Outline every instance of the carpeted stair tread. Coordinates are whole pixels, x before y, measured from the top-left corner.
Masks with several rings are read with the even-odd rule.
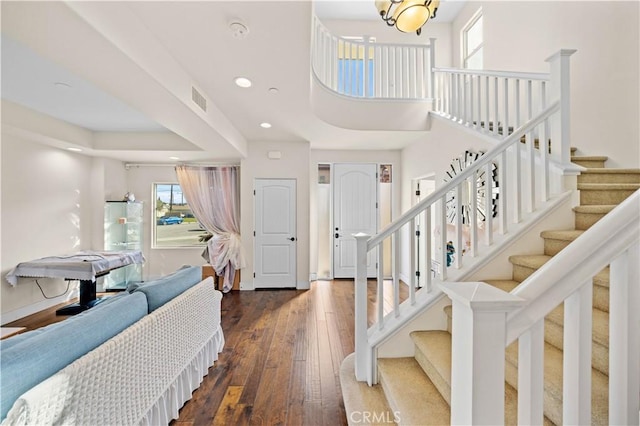
[[[615,203],[611,205],[579,205],[573,208],[574,212],[582,213],[601,214],[607,214],[617,206]]]
[[[578,183],[578,190],[599,190],[597,191],[606,190],[608,191],[613,190],[636,190],[640,188],[640,183]]]
[[[585,232],[582,230],[553,230],[551,231],[545,231],[541,232],[540,236],[545,239],[552,239],[564,241],[573,241]]]
[[[451,334],[443,331],[415,331],[411,333],[411,337],[416,346],[416,359],[424,371],[431,379],[434,373],[438,376],[438,380],[444,380],[446,383],[445,389],[446,395],[441,388],[438,388],[444,398],[450,405],[451,391]],[[517,425],[517,391],[509,384],[505,382],[505,424],[510,425]],[[425,370],[424,359],[429,364]]]
[[[608,156],[571,156],[571,161],[575,160],[579,160],[598,161],[604,161],[608,160]]]
[[[544,350],[544,407],[545,415],[555,424],[563,424],[562,419],[563,352],[545,341]],[[592,425],[599,425],[608,424],[608,380],[607,376],[592,368]],[[506,377],[509,384],[517,388],[517,369],[518,349],[517,345],[510,345],[506,351]]]
[[[577,178],[577,183],[640,183],[640,169],[624,169],[602,168],[589,168],[580,173]]]
[[[517,282],[519,281],[509,280],[487,280],[483,282],[485,282],[488,284],[501,289],[502,290],[506,292],[510,292],[521,283]]]
[[[509,262],[514,265],[523,266],[529,268],[537,269],[544,265],[548,261],[552,258],[552,256],[546,255],[513,255],[509,257]]]
[[[382,413],[386,417],[379,423],[366,423],[373,425],[388,425],[387,418],[393,418],[393,413],[388,404],[381,385],[368,386],[366,382],[357,382],[355,374],[355,354],[353,353],[345,358],[340,367],[340,382],[347,418],[349,425],[356,424],[362,424],[362,413]]]
[[[380,380],[391,409],[391,420],[395,412],[402,425],[437,425],[450,424],[450,407],[421,368],[414,358],[382,358],[378,360],[378,368]]]

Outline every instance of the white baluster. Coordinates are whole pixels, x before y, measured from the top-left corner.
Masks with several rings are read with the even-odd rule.
[[[356,240],[356,263],[355,267],[354,314],[355,354],[355,373],[357,381],[373,381],[369,374],[370,368],[370,359],[367,335],[368,324],[367,323],[367,242],[369,235],[360,233],[353,236]]]
[[[399,317],[400,313],[399,307],[400,303],[399,290],[399,268],[398,266],[400,250],[400,240],[398,230],[392,234],[392,274],[394,294],[394,315],[396,318]]]
[[[415,273],[416,269],[416,236],[415,217],[410,220],[409,224],[410,230],[410,263],[409,292],[410,304],[413,305],[415,304],[415,297],[416,277]]]
[[[477,117],[477,123],[476,128],[477,130],[481,130],[482,113],[482,107],[481,109],[482,101],[482,89],[481,78],[478,74],[477,79],[477,112],[478,110]]]
[[[431,293],[432,289],[432,275],[431,271],[432,267],[432,234],[431,230],[433,229],[431,218],[431,206],[427,206],[425,213],[425,225],[424,229],[425,239],[425,254],[426,276],[425,280],[426,286],[426,291]]]
[[[504,79],[503,86],[504,94],[503,92],[504,102],[504,116],[503,133],[502,135],[505,139],[509,134],[509,99],[508,95],[509,93],[509,89],[508,82],[509,84],[509,79],[505,77]]]
[[[383,270],[384,261],[383,252],[383,244],[379,244],[377,247],[377,298],[378,305],[377,307],[378,317],[378,327],[380,330],[384,329],[384,293]]]
[[[529,167],[529,212],[535,211],[536,207],[535,170],[535,147],[534,136],[535,132],[530,131],[527,138]],[[533,113],[532,104],[533,100],[532,89],[532,81],[528,79],[527,90],[527,112],[529,121],[533,118]]]
[[[581,288],[564,301],[563,385],[563,424],[587,425],[591,423],[591,370],[592,334],[592,283],[591,279],[583,284]]]
[[[441,264],[440,273],[440,277],[442,281],[446,281],[447,275],[447,251],[446,244],[447,246],[446,209],[446,195],[441,198],[440,209],[440,228],[441,230],[440,235],[441,259],[440,257]]]
[[[521,115],[520,108],[521,110],[520,99],[520,79],[515,79],[514,97],[515,97],[514,101],[515,105],[515,118],[514,129],[520,126],[521,122]]]
[[[485,132],[489,132],[490,112],[490,81],[489,76],[485,76],[485,100],[486,104],[485,111],[486,116],[485,119]]]
[[[455,246],[456,250],[455,257],[455,265],[456,269],[460,269],[462,266],[462,249],[463,251],[462,234],[463,221],[462,210],[462,187],[463,183],[456,186],[456,208],[455,206],[456,214],[455,221],[456,229]]]
[[[533,325],[527,332],[520,336],[518,344],[518,425],[543,425],[543,419],[544,367],[544,319]]]
[[[490,181],[492,173],[492,163],[490,162],[486,164],[485,174],[485,200],[485,229],[486,245],[491,246],[493,242],[493,214],[492,197],[490,191],[490,187],[491,183]]]
[[[522,209],[522,184],[521,161],[521,143],[517,142],[519,143],[514,144],[515,157],[515,161],[514,163],[515,169],[514,173],[515,177],[515,192],[514,219],[514,223],[520,223],[522,216],[521,217]]]
[[[499,209],[498,213],[500,217],[500,231],[502,235],[506,234],[508,232],[507,209],[508,189],[507,168],[507,151],[503,150],[501,154],[501,158],[498,165],[499,169],[498,187],[499,195]],[[519,142],[515,143],[519,145]]]
[[[498,135],[499,120],[499,108],[498,83],[498,79],[496,76],[494,79],[494,112],[493,133],[494,135]]]
[[[435,50],[436,38],[430,38],[429,58],[429,62],[427,67],[429,78],[429,92],[427,97],[434,96],[435,92],[435,74],[433,70],[436,65],[435,56]]]
[[[474,123],[475,119],[475,115],[474,108],[475,104],[473,96],[474,94],[473,74],[468,76],[469,88],[469,101],[468,99],[469,107],[469,114],[468,119],[469,125],[475,127],[476,124]]]
[[[476,170],[472,175],[470,179],[471,192],[470,196],[471,200],[470,222],[471,256],[476,257],[478,253],[478,225],[477,212],[478,204],[477,206],[478,190],[478,179],[477,177],[479,170]]]
[[[638,263],[640,256],[640,248],[637,242],[615,259],[610,266],[610,293],[609,356],[609,424],[616,425],[629,424],[639,424],[640,396],[640,336],[637,328],[640,323],[640,271]]]
[[[372,96],[369,89],[371,80],[371,77],[369,67],[370,55],[369,46],[370,36],[367,35],[363,36],[364,42],[364,57],[363,70],[364,76],[363,80],[364,87],[363,91],[364,97],[368,97]]]
[[[539,139],[539,150],[541,151],[542,171],[542,193],[541,197],[542,201],[548,201],[549,199],[550,188],[549,169],[549,146],[548,142],[549,128],[549,120],[545,119],[541,127],[541,133]],[[546,110],[546,83],[542,80],[541,85],[540,100],[541,98],[541,110]]]

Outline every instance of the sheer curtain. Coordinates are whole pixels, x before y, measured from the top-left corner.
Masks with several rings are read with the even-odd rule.
[[[239,171],[237,166],[225,167],[209,167],[187,166],[176,166],[177,178],[187,201],[194,215],[200,222],[213,236],[208,242],[208,259],[218,276],[224,276],[223,292],[228,292],[233,286],[235,271],[245,267],[245,260],[240,238],[239,193]]]

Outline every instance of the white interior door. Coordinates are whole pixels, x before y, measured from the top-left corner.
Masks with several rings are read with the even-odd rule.
[[[254,243],[255,265],[254,288],[287,288],[296,287],[296,249],[297,245],[296,228],[296,181],[292,179],[255,179],[255,239]]]
[[[353,235],[361,232],[373,236],[377,231],[377,164],[334,164],[333,171],[333,271],[334,278],[353,278],[355,274],[355,258],[356,244]],[[376,277],[376,266],[377,250],[372,250],[368,256],[367,273],[369,277]]]

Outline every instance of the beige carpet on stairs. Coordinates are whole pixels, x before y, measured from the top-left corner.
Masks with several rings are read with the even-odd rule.
[[[413,425],[449,424],[449,408],[451,388],[451,306],[444,309],[449,321],[449,331],[415,331],[410,334],[415,346],[415,356],[411,358],[379,359],[378,364],[380,385],[372,387],[356,382],[353,372],[340,372],[347,412],[354,410],[390,410],[396,414],[396,424]],[[640,188],[640,169],[605,169],[606,156],[578,157],[572,149],[572,161],[587,168],[579,177],[580,205],[574,208],[575,229],[543,231],[541,235],[545,242],[544,253],[533,255],[512,255],[509,259],[513,267],[513,278],[509,280],[490,280],[486,282],[505,291],[510,291],[573,241],[627,197]],[[594,276],[593,307],[592,391],[592,424],[608,424],[608,349],[609,267]],[[545,425],[562,424],[562,359],[564,310],[561,304],[545,318]],[[517,424],[517,343],[507,348],[506,358],[505,411],[505,424]]]

